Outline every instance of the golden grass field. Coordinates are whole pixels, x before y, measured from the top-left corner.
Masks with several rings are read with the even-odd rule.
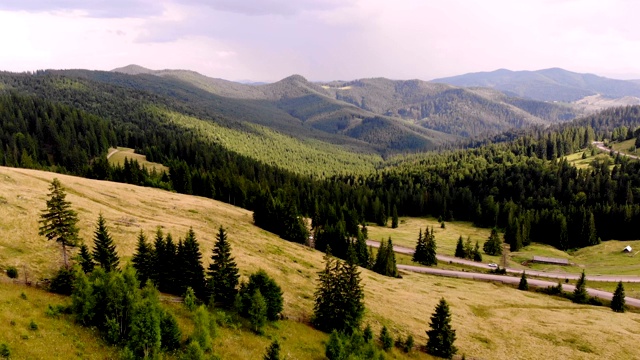
[[[108,152],[109,156],[109,162],[112,164],[123,165],[126,158],[130,160],[137,160],[140,165],[146,167],[150,172],[155,169],[159,173],[164,171],[168,172],[169,168],[161,164],[147,161],[145,155],[135,153],[135,150],[130,148],[119,147],[117,148],[109,148]]]
[[[291,321],[280,322],[273,332],[286,338],[283,353],[290,347],[291,359],[321,359],[323,346],[319,343],[327,336],[295,321],[308,319],[312,313],[313,295],[317,273],[323,266],[321,253],[297,244],[287,242],[253,225],[251,212],[216,201],[154,189],[74,177],[32,170],[0,168],[0,266],[15,265],[22,271],[24,265],[33,277],[48,277],[60,264],[61,254],[58,246],[37,235],[39,212],[44,208],[50,181],[57,176],[69,194],[67,198],[79,213],[81,234],[89,246],[98,213],[103,213],[122,258],[126,261],[133,253],[138,232],[142,230],[151,238],[158,225],[178,239],[191,227],[195,230],[207,266],[217,228],[221,225],[227,228],[234,255],[243,276],[263,267],[284,289],[284,313]],[[430,314],[441,297],[447,298],[452,310],[452,325],[457,331],[456,347],[469,358],[486,359],[539,359],[542,353],[546,359],[637,359],[640,339],[640,313],[615,314],[607,308],[576,305],[568,301],[530,292],[521,292],[506,286],[466,280],[407,273],[400,279],[382,277],[367,270],[362,270],[367,310],[364,321],[371,323],[375,332],[385,323],[393,334],[413,335],[418,345],[425,345]],[[239,331],[224,330],[216,340],[216,351],[226,359],[255,359],[255,354],[262,354],[269,340]],[[0,300],[13,302],[18,290],[0,282]],[[15,312],[3,305],[0,309],[3,330],[7,319]],[[10,334],[0,330],[0,343],[9,341]],[[415,352],[409,358],[430,359],[427,355]],[[40,302],[44,313],[45,303],[57,301],[46,298]],[[31,346],[28,338],[15,346]],[[485,238],[484,229],[478,229],[478,237]],[[28,288],[28,299],[37,297]],[[453,223],[447,223],[447,231],[455,228]],[[405,358],[394,351],[392,358]],[[370,227],[371,238],[376,239],[374,229]],[[50,342],[61,338],[51,334]]]

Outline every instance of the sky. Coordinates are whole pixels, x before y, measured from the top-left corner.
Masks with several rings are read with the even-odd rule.
[[[488,71],[504,68],[515,70],[534,70],[554,67],[623,79],[640,78],[640,22],[636,18],[640,10],[640,2],[627,0],[294,0],[0,0],[0,70],[19,72],[43,69],[79,69],[108,70],[134,63],[152,69],[188,69],[213,77],[239,81],[275,81],[295,73],[315,81],[344,80],[375,77],[428,80],[471,72]]]

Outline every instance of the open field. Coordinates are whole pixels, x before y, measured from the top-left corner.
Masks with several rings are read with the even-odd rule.
[[[121,147],[116,148],[110,148],[108,151],[110,164],[114,164],[123,165],[126,158],[130,160],[136,160],[142,166],[146,167],[149,171],[156,170],[156,172],[160,173],[164,171],[168,172],[169,168],[161,164],[147,161],[145,155],[135,153],[134,149]]]
[[[50,181],[57,176],[67,189],[68,197],[79,214],[81,234],[90,247],[93,228],[100,211],[104,214],[121,256],[127,260],[134,250],[137,233],[142,230],[150,237],[159,225],[177,239],[193,227],[202,249],[206,267],[217,229],[221,225],[228,229],[232,251],[244,277],[261,267],[274,277],[284,290],[284,315],[293,321],[308,319],[311,314],[317,273],[323,266],[321,253],[283,240],[254,226],[250,212],[233,206],[208,199],[177,194],[156,189],[79,178],[25,169],[0,168],[0,266],[15,265],[20,269],[26,266],[32,277],[49,276],[60,263],[60,248],[37,235],[37,220],[40,209],[44,208]],[[441,297],[447,298],[452,310],[452,324],[457,332],[456,346],[469,357],[481,359],[538,359],[543,352],[548,359],[634,359],[640,339],[640,314],[616,314],[605,308],[578,305],[541,294],[518,291],[510,287],[488,283],[407,273],[400,280],[384,277],[362,269],[366,306],[365,322],[371,323],[376,333],[382,324],[387,325],[394,336],[413,334],[418,345],[425,345],[430,314]],[[240,347],[266,346],[268,340],[264,338],[243,339],[248,334],[229,332],[218,340],[224,358],[248,359],[255,355],[246,353]],[[303,333],[305,338],[322,340],[327,335],[306,333],[307,325],[283,323],[278,336],[289,336],[297,354],[318,352],[319,347],[313,339],[306,343],[296,340],[293,333]],[[482,241],[488,236],[488,229],[476,229],[464,224],[447,223],[447,230],[436,229],[436,238],[442,248],[452,251],[459,233],[465,229]],[[416,229],[436,222],[428,219],[406,219],[399,229],[380,229],[380,231],[405,231],[405,236],[391,236],[399,242],[415,242],[418,233],[409,229],[411,223]],[[414,354],[412,358],[429,359],[425,354]],[[7,287],[0,285],[0,293],[6,292]],[[374,227],[370,227],[370,237],[374,238]],[[4,333],[0,333],[0,342],[5,341]],[[239,346],[241,340],[251,345]]]
[[[636,155],[640,155],[640,154],[636,148],[635,145],[636,138],[627,140],[621,142],[611,143],[611,148],[616,151],[626,154]]]
[[[584,169],[588,168],[593,161],[597,158],[608,158],[609,156],[596,151],[596,155],[591,156],[591,152],[589,149],[585,149],[573,154],[568,155],[564,157],[568,162],[574,166],[579,169]],[[586,153],[587,157],[583,159],[582,157],[583,153]]]

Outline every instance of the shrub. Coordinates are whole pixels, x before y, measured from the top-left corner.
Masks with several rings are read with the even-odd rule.
[[[60,317],[61,314],[66,314],[70,313],[70,308],[66,306],[62,305],[57,305],[53,306],[49,304],[46,311],[45,310],[45,314],[47,317],[56,318]]]
[[[21,292],[20,297],[21,299],[26,300],[27,300],[27,295],[23,292]]]
[[[186,294],[185,292],[184,299],[184,304],[186,308],[190,311],[194,311],[197,307],[196,301],[196,297],[194,291],[192,287],[187,287]]]
[[[75,279],[75,272],[70,268],[61,267],[58,271],[53,277],[49,286],[49,291],[59,294],[66,295],[71,295],[73,287],[73,283]]]
[[[14,266],[9,266],[6,270],[7,276],[10,278],[14,279],[18,277],[18,271],[16,267]]]
[[[35,331],[38,330],[38,326],[32,319],[29,324],[29,330]]]
[[[381,330],[380,336],[379,339],[382,345],[383,350],[387,351],[391,349],[394,343],[393,338],[385,325]]]
[[[11,355],[11,352],[7,344],[3,343],[1,344],[0,345],[0,357],[7,359],[9,359]]]
[[[203,351],[201,347],[200,346],[198,341],[191,341],[187,346],[184,352],[180,358],[182,360],[201,360],[205,359],[205,356]]]

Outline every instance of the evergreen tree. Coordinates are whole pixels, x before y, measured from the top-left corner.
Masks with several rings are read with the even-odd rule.
[[[617,286],[612,298],[611,305],[610,304],[611,308],[614,312],[621,312],[619,313],[625,312],[625,294],[624,287],[621,281],[620,281]]]
[[[266,352],[263,358],[263,360],[280,360],[280,345],[276,339],[271,343]]]
[[[464,245],[464,250],[465,258],[470,259],[474,258],[473,257],[473,249],[474,251],[470,237],[467,237],[467,238]]]
[[[365,268],[369,267],[370,260],[370,256],[368,248],[366,243],[366,239],[364,233],[358,230],[358,234],[355,246],[357,255],[358,265]]]
[[[363,299],[364,295],[359,272],[354,260],[355,257],[352,250],[349,262],[344,263],[331,257],[329,247],[325,256],[325,268],[319,273],[318,286],[315,293],[314,310],[311,323],[320,330],[327,332],[334,330],[350,333],[359,328],[365,308]]]
[[[475,246],[473,252],[473,260],[477,262],[481,262],[483,261],[481,251],[480,253],[480,248],[478,240],[476,240]]]
[[[39,232],[39,236],[44,236],[49,240],[53,240],[59,243],[62,248],[64,266],[68,268],[67,253],[67,247],[75,247],[78,242],[78,229],[76,225],[78,221],[77,213],[71,209],[71,203],[66,200],[66,194],[59,180],[54,178],[49,188],[49,198],[46,202],[46,209],[41,212],[39,223],[40,223]]]
[[[577,282],[573,293],[572,301],[579,304],[583,304],[587,302],[588,298],[588,295],[586,289],[586,276],[584,270],[583,271],[581,275],[581,276]]]
[[[428,341],[426,347],[427,353],[436,356],[449,359],[457,352],[457,348],[453,344],[456,338],[455,331],[451,326],[451,316],[449,306],[445,299],[443,297],[436,307],[434,313],[431,317],[430,330],[426,332],[428,337]]]
[[[154,282],[157,288],[162,292],[166,292],[165,267],[163,262],[165,259],[166,245],[162,229],[158,226],[154,240],[153,246],[152,259],[152,267],[151,278]]]
[[[100,214],[97,222],[96,229],[94,232],[94,242],[93,257],[96,263],[100,266],[107,272],[116,271],[119,265],[119,258],[117,254],[115,244],[109,233],[104,217]]]
[[[250,306],[248,310],[249,319],[254,332],[261,334],[267,319],[266,313],[267,311],[267,306],[264,298],[258,289],[252,294]]]
[[[434,234],[433,228],[432,226],[430,234],[427,229],[426,234],[426,249],[427,247],[426,256],[424,262],[422,262],[423,265],[432,266],[437,265],[437,253],[436,255],[437,247],[436,242]]]
[[[244,315],[248,315],[248,310],[250,306],[251,298],[256,291],[260,291],[265,300],[267,307],[267,319],[271,321],[278,320],[279,316],[283,309],[283,302],[282,291],[279,285],[263,270],[258,270],[257,272],[250,275],[248,283],[242,283],[240,287],[239,294],[240,304],[241,308],[238,310]]]
[[[399,219],[398,218],[398,214],[396,205],[394,203],[392,210],[392,228],[397,228]]]
[[[234,303],[237,292],[238,280],[239,278],[238,269],[233,257],[231,255],[231,245],[227,239],[227,235],[224,228],[220,226],[213,249],[213,253],[211,257],[212,261],[208,268],[209,282],[209,291],[214,301],[221,304],[225,307],[231,307]]]
[[[389,238],[385,245],[383,240],[378,250],[375,264],[373,268],[374,271],[382,275],[393,277],[398,277],[398,272],[395,258],[395,254],[391,238]]]
[[[427,247],[425,239],[423,238],[422,229],[419,230],[419,235],[414,252],[412,259],[413,262],[422,263],[426,261],[427,255]]]
[[[363,332],[363,340],[368,343],[370,341],[373,339],[373,332],[371,327],[369,323],[368,322]]]
[[[177,247],[173,240],[171,233],[167,233],[164,242],[164,250],[161,255],[161,259],[158,265],[162,274],[162,278],[166,289],[165,291],[172,294],[181,295],[184,291],[179,290],[183,287],[182,277],[180,272],[184,266],[182,257],[180,256],[185,254],[179,254]]]
[[[389,332],[386,326],[383,326],[380,333],[379,340],[382,346],[382,350],[389,351],[393,346],[393,338]]]
[[[141,284],[146,284],[148,280],[153,279],[153,250],[150,244],[146,240],[146,238],[142,230],[141,230],[138,236],[136,250],[133,256],[132,261],[134,268],[136,269],[138,278]]]
[[[454,256],[460,258],[466,258],[466,253],[465,255],[463,240],[462,236],[460,236],[457,242]]]
[[[530,289],[529,288],[525,271],[523,271],[518,287],[519,291],[520,290],[526,291]]]
[[[178,253],[178,257],[181,263],[179,274],[180,279],[178,289],[179,293],[183,294],[189,286],[193,289],[196,295],[201,299],[205,297],[205,272],[202,263],[202,255],[199,248],[199,245],[196,239],[195,233],[191,227],[187,233]]]
[[[79,257],[79,259],[80,265],[84,273],[87,274],[93,271],[95,264],[89,251],[87,246],[83,243],[80,248]]]
[[[499,237],[495,227],[491,229],[491,233],[488,239],[483,246],[483,249],[486,254],[495,256],[502,254],[502,242]]]

